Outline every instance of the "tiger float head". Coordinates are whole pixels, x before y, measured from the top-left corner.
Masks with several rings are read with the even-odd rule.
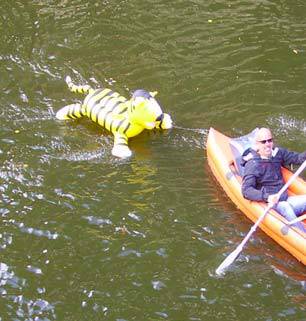
[[[128,110],[129,119],[136,124],[145,128],[146,129],[151,130],[161,125],[160,128],[167,129],[172,128],[172,120],[168,114],[164,114],[161,107],[155,98],[157,92],[149,92],[143,89],[139,89],[134,91],[131,98],[131,102],[130,106]]]

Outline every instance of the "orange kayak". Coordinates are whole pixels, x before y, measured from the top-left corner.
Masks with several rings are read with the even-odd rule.
[[[244,150],[252,146],[255,130],[248,135],[236,138],[231,138],[226,136],[211,127],[209,133],[207,140],[207,151],[208,163],[215,177],[235,205],[252,221],[256,222],[263,213],[267,207],[267,203],[263,202],[258,202],[246,200],[242,195],[241,190],[242,176],[242,170],[239,164],[239,157]],[[288,221],[275,211],[271,209],[259,226],[264,232],[306,266],[306,234],[294,227],[288,225]],[[306,183],[302,178],[297,178],[291,185],[288,191],[289,195],[306,194]],[[284,168],[282,170],[285,182],[291,177],[292,172]],[[304,225],[306,222],[304,219]]]

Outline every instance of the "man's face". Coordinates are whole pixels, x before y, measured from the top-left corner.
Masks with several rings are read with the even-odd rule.
[[[263,129],[259,131],[256,137],[256,145],[258,152],[261,157],[267,158],[271,157],[274,144],[273,143],[273,139],[271,131],[267,129]]]

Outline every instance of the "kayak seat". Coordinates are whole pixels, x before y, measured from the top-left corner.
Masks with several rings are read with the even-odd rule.
[[[242,165],[242,156],[239,156],[235,157],[233,161],[234,161],[234,165],[238,175],[242,177],[243,177],[244,173],[244,167]]]
[[[242,160],[243,162],[242,156],[245,151],[250,148],[254,145],[255,137],[255,135],[259,128],[255,128],[252,132],[244,136],[238,137],[239,138],[234,138],[230,140],[230,146],[232,151],[233,157],[233,161],[238,174],[241,178],[244,174],[244,166],[242,166]]]

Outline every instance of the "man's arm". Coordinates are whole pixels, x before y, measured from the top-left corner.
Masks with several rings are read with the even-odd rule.
[[[256,163],[252,161],[249,161],[245,166],[245,173],[243,177],[242,186],[242,193],[244,197],[244,198],[255,201],[266,201],[267,203],[268,196],[264,189],[265,188],[259,189],[257,189],[256,178]]]
[[[284,165],[291,165],[291,164],[295,165],[299,165],[303,163],[306,159],[306,152],[300,153],[289,151],[283,148],[280,149],[281,151]]]

